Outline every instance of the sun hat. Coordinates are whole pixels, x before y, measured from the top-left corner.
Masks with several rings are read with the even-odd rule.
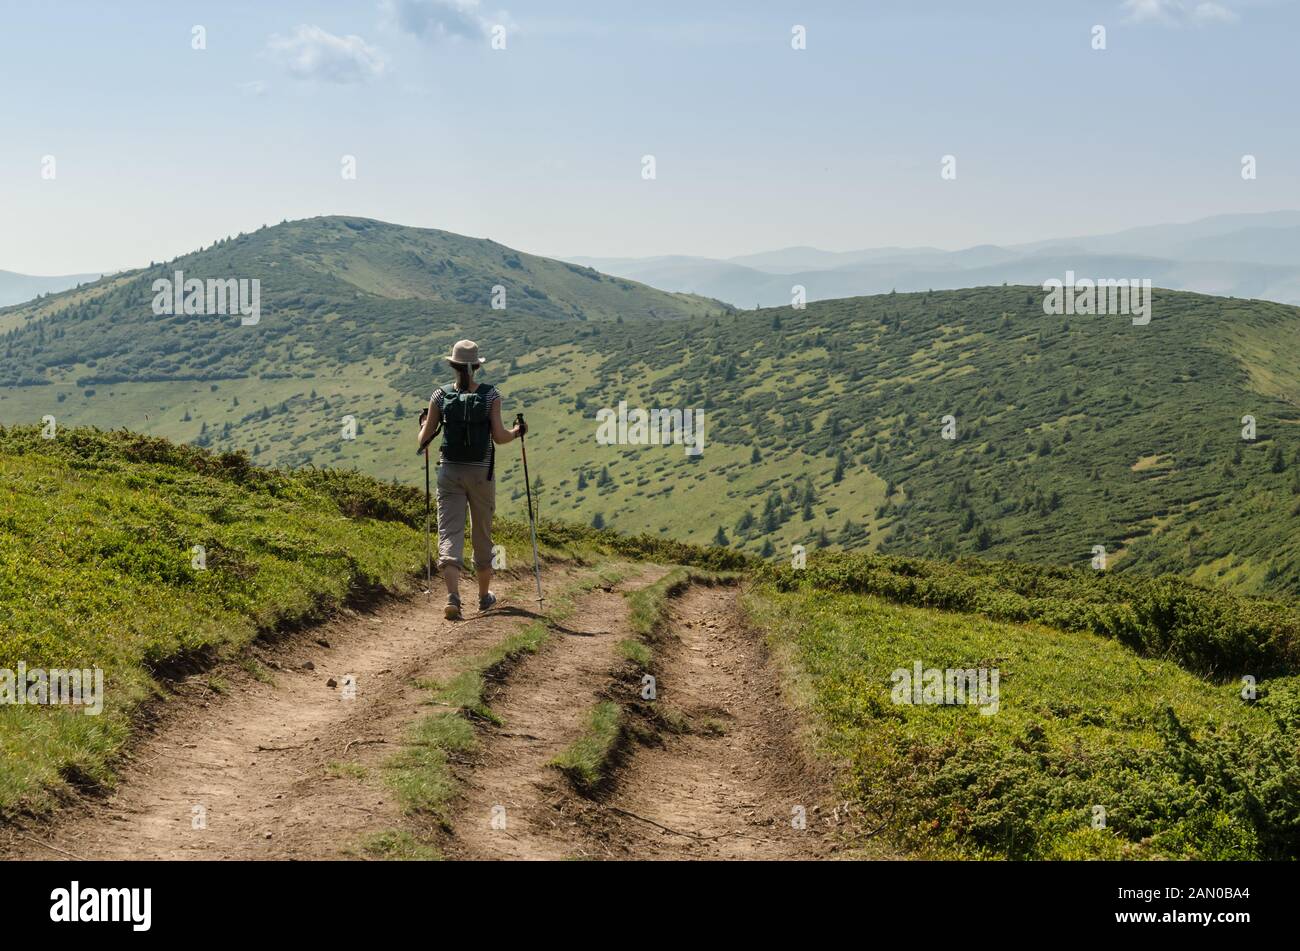
[[[446,358],[449,362],[470,365],[482,365],[485,361],[480,358],[477,343],[467,339],[456,342],[451,352]]]

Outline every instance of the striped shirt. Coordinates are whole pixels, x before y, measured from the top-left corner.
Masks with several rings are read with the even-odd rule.
[[[493,442],[490,437],[487,453],[481,461],[467,462],[453,462],[443,459],[440,464],[472,466],[488,468],[491,461],[491,454],[494,447]],[[444,405],[445,395],[443,389],[439,388],[433,393],[432,398],[439,412],[441,418],[444,413]],[[501,398],[499,390],[494,386],[488,395],[487,400],[489,414],[491,413],[494,403],[499,403]],[[453,387],[452,392],[456,393],[460,392],[458,388]],[[479,384],[480,388],[487,384]]]

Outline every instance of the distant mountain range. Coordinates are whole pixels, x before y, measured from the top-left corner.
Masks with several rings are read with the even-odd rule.
[[[79,274],[56,276],[32,276],[0,270],[0,308],[29,300],[45,293],[55,293],[74,287],[79,284],[99,280],[101,274]]]
[[[808,247],[794,247],[724,259],[673,255],[642,258],[571,257],[567,260],[668,291],[695,293],[743,307],[789,304],[796,284],[804,287],[809,301],[882,293],[1010,284],[1038,285],[1071,269],[1078,277],[1150,279],[1157,286],[1223,296],[1300,303],[1300,210],[1267,213],[1223,215],[1182,224],[1146,226],[1108,234],[1051,240],[1007,247],[983,245],[955,251],[926,247],[894,247],[835,252]]]

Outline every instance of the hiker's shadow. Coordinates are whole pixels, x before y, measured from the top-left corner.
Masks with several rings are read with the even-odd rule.
[[[552,623],[550,626],[552,630],[567,636],[584,637],[592,637],[609,633],[608,631],[580,631],[569,628],[557,623]]]
[[[490,615],[485,616],[499,616],[522,617],[537,620],[544,620],[543,615],[531,610],[524,608],[512,606],[504,606],[493,609]]]
[[[550,621],[543,615],[523,607],[513,606],[505,606],[493,610],[492,615],[518,617],[541,621],[547,624],[548,628],[562,635],[578,637],[592,637],[609,633],[608,631],[580,631],[569,628],[559,623]]]

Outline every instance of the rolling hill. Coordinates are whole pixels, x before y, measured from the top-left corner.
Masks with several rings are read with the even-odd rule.
[[[411,451],[414,416],[447,372],[437,357],[461,335],[478,339],[490,361],[484,377],[503,386],[507,413],[524,409],[535,432],[529,444],[542,514],[788,559],[792,545],[951,557],[964,555],[1086,567],[1102,545],[1110,569],[1176,573],[1249,592],[1300,593],[1300,310],[1284,305],[1157,290],[1150,325],[1134,327],[1126,317],[1046,317],[1038,287],[995,287],[844,299],[739,314],[697,298],[680,298],[478,241],[353,219],[326,218],[269,228],[170,263],[0,312],[0,422],[126,427],[201,446],[247,450],[259,464],[344,466],[413,485],[423,478]],[[152,314],[147,288],[180,267],[188,276],[265,274],[261,323],[243,327],[237,318]],[[706,451],[695,457],[681,447],[605,445],[598,441],[596,413],[619,405],[701,409],[707,417]],[[502,505],[522,506],[523,487],[511,471],[502,476]],[[485,290],[501,282],[509,286],[506,310],[491,310]],[[1245,415],[1257,419],[1255,440],[1240,437]],[[944,416],[953,416],[956,439],[943,438]],[[344,438],[345,418],[357,420],[356,439]]]
[[[508,312],[550,319],[602,320],[693,316],[724,308],[716,302],[661,291],[575,265],[524,254],[493,242],[430,229],[411,228],[360,218],[326,217],[290,222],[216,242],[212,246],[148,268],[117,273],[87,288],[0,312],[0,333],[57,310],[65,313],[74,302],[76,316],[87,322],[110,312],[127,332],[152,325],[153,283],[182,271],[186,280],[259,280],[263,312],[318,315],[335,302],[347,301],[353,311],[417,302],[426,307],[491,309],[495,292]]]

